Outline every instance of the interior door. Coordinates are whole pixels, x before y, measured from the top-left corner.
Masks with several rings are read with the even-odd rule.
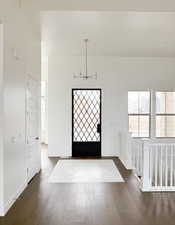
[[[72,92],[72,156],[75,157],[86,157],[90,156],[99,157],[101,156],[101,89],[73,89]]]
[[[32,179],[39,170],[40,166],[40,137],[40,93],[40,87],[39,82],[38,82],[30,77],[29,76],[27,81],[26,96],[26,136],[27,156],[27,176],[28,182]]]

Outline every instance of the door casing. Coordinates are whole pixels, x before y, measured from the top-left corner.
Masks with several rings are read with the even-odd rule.
[[[27,159],[27,181],[30,182],[30,181],[35,175],[35,174],[39,172],[40,168],[40,156],[41,152],[40,145],[40,117],[41,119],[40,112],[41,108],[40,107],[40,100],[41,102],[40,95],[40,83],[32,77],[31,76],[27,76],[26,85],[26,107],[25,111],[26,115],[26,147],[27,155],[26,153]],[[35,126],[33,121],[36,121]]]

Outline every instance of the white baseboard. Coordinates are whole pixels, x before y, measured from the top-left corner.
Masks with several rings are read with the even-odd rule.
[[[46,155],[50,158],[68,158],[73,156],[70,155],[63,155],[51,154]]]
[[[151,187],[145,188],[141,188],[142,192],[175,192],[175,188],[173,187],[165,187],[159,186],[157,187]]]
[[[0,217],[4,216],[4,210],[2,204],[0,207]]]
[[[10,198],[9,199],[5,205],[4,209],[2,213],[3,215],[1,216],[5,216],[6,214],[9,210],[19,197],[25,189],[27,187],[27,183],[26,182],[22,185],[21,186],[18,190],[19,191],[15,191],[17,192],[13,194],[15,195],[10,196],[12,197]]]
[[[112,155],[106,154],[102,154],[101,157],[106,157],[117,158],[115,157],[119,158],[119,156],[117,155]]]

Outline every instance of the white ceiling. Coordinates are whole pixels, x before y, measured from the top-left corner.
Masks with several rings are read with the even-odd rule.
[[[81,0],[46,0],[22,0],[22,4],[25,5],[29,6],[29,5],[34,9],[39,11],[58,10],[109,10],[128,11],[175,11],[175,1],[173,0],[89,0],[85,1]]]
[[[44,12],[41,17],[42,29],[42,40],[46,49],[54,49],[62,54],[79,55],[84,53],[84,45],[82,39],[87,38],[90,40],[89,45],[89,55],[109,55],[133,57],[141,56],[146,57],[175,57],[175,13],[165,12],[99,12],[90,12],[86,11],[82,12],[78,11],[70,12]]]

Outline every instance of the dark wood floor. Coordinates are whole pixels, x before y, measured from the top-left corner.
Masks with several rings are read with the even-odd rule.
[[[131,172],[125,169],[119,159],[115,158],[114,160],[121,173],[125,180],[125,183],[106,183],[66,184],[51,184],[47,183],[47,179],[51,171],[58,159],[52,159],[45,161],[44,168],[40,174],[36,176],[22,195],[5,217],[0,219],[0,225],[175,225],[175,193],[141,193],[138,187],[138,182]]]

